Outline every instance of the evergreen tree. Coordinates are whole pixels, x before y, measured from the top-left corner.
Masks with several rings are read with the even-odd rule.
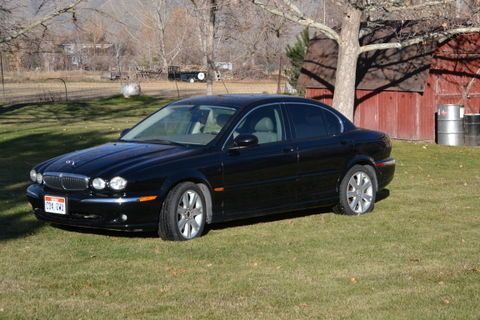
[[[290,62],[290,67],[286,71],[286,75],[288,76],[290,85],[295,88],[297,88],[297,83],[304,60],[305,55],[307,51],[310,38],[309,37],[309,31],[307,27],[296,37],[296,41],[293,46],[287,45],[286,51],[286,55]]]

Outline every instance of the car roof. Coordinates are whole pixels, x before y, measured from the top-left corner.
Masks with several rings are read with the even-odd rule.
[[[272,102],[307,101],[311,101],[311,100],[300,97],[291,96],[287,95],[269,94],[224,94],[226,95],[197,96],[180,100],[175,102],[174,104],[182,104],[205,105],[213,105],[228,106],[236,108],[242,108],[249,105],[254,104],[267,103]]]

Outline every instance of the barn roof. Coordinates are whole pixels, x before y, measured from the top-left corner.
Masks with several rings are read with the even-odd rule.
[[[434,40],[420,45],[414,45],[399,49],[378,50],[364,53],[360,55],[357,70],[357,89],[372,90],[381,90],[423,92],[434,53],[437,45]],[[336,42],[319,34],[311,40],[303,65],[298,83],[301,88],[325,88],[334,90],[335,78],[338,50],[338,46]],[[415,22],[398,22],[392,21],[370,28],[368,33],[360,39],[360,44],[395,42],[412,34],[417,34],[424,31],[422,24]]]

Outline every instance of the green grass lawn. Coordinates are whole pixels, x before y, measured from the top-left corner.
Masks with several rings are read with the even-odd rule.
[[[129,235],[61,229],[36,221],[24,196],[30,169],[34,164],[61,153],[102,143],[116,138],[122,128],[127,128],[168,101],[145,97],[127,100],[112,98],[65,104],[35,104],[0,108],[0,319],[304,319],[480,319],[480,149],[451,147],[395,141],[393,154],[397,161],[397,175],[390,187],[390,196],[377,203],[374,213],[359,217],[338,216],[323,209],[213,226],[204,237],[184,243],[165,242],[151,234]]]

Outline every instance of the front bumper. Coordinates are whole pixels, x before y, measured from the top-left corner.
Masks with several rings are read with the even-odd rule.
[[[140,195],[131,195],[124,197],[99,197],[87,192],[66,192],[45,190],[43,186],[36,184],[32,184],[27,188],[26,195],[30,203],[37,218],[41,220],[62,225],[80,227],[94,228],[114,230],[133,231],[152,231],[158,229],[158,217],[161,209],[162,203],[158,198],[152,201],[140,202]],[[66,197],[67,214],[58,214],[45,212],[44,203],[44,195]]]

